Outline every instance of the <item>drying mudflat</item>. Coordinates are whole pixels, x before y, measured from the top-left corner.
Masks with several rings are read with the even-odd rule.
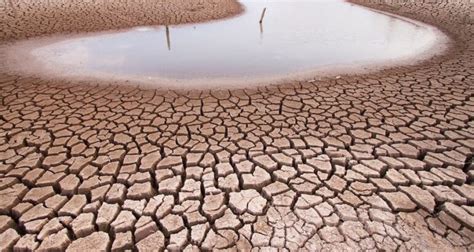
[[[191,89],[226,89],[236,87],[250,87],[282,83],[295,80],[305,80],[325,75],[367,71],[398,65],[412,64],[443,53],[449,42],[448,37],[435,27],[406,18],[373,10],[341,0],[269,1],[241,0],[241,4],[245,11],[236,17],[199,24],[141,26],[129,29],[82,34],[49,36],[39,39],[23,40],[1,48],[10,71],[37,75],[42,78],[57,77],[94,80],[108,83],[112,80],[154,88]],[[261,14],[264,9],[268,11],[260,23]]]
[[[208,89],[173,89],[136,86],[133,78],[124,86],[121,80],[86,79],[51,76],[25,71],[12,71],[9,58],[12,51],[0,50],[0,75],[0,250],[31,251],[69,250],[114,251],[133,250],[144,251],[251,250],[282,249],[290,251],[356,251],[363,250],[408,251],[474,251],[474,231],[474,7],[469,0],[447,1],[409,1],[405,3],[377,4],[368,0],[353,0],[354,8],[367,7],[395,15],[442,33],[450,39],[443,44],[444,49],[424,58],[412,57],[409,64],[397,64],[379,71],[331,76],[309,76],[305,79],[284,81],[276,85],[265,85],[242,88],[245,84]],[[4,48],[20,42],[83,34],[107,33],[153,26],[170,26],[170,44],[165,38],[161,42],[165,50],[173,49],[175,25],[209,25],[203,22],[227,22],[246,15],[246,6],[232,0],[162,1],[135,0],[101,1],[62,0],[42,1],[13,0],[0,3],[0,47]],[[265,39],[272,27],[264,26],[263,35]],[[257,22],[256,34],[260,37],[261,32]]]

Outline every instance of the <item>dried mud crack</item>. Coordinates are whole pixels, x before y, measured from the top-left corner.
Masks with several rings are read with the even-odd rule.
[[[449,33],[456,40],[449,53],[416,66],[402,67],[377,73],[255,89],[224,91],[182,92],[147,90],[110,86],[95,86],[91,83],[45,81],[45,80],[0,72],[0,249],[5,251],[94,250],[122,251],[128,249],[141,251],[176,250],[255,250],[273,248],[314,251],[373,250],[472,251],[474,238],[474,80],[473,5],[468,1],[432,1],[428,4],[417,1],[400,5],[378,5],[358,0],[354,2],[432,23]],[[14,22],[11,13],[1,21],[3,41],[48,33],[27,20]],[[52,32],[82,30],[70,23]],[[85,29],[104,29],[89,22],[82,22]],[[201,20],[177,17],[175,22]],[[43,20],[51,20],[49,16],[31,16]],[[31,6],[25,13],[37,10]]]
[[[243,12],[243,7],[235,0],[136,0],[119,0],[115,1],[107,0],[84,1],[80,0],[62,0],[40,1],[14,0],[3,0],[0,4],[0,40],[14,40],[59,33],[71,33],[99,31],[126,28],[143,25],[166,25],[201,22],[230,17]]]

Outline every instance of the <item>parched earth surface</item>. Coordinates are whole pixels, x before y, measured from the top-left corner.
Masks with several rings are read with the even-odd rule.
[[[25,0],[1,0],[0,5],[0,39],[5,40],[23,39],[36,36],[60,33],[86,32],[125,28],[140,25],[165,25],[201,22],[233,16],[242,12],[243,8],[236,0],[41,0],[37,1]]]
[[[474,147],[474,80],[473,4],[466,1],[414,1],[401,5],[369,5],[376,8],[401,14],[439,26],[453,38],[453,45],[447,54],[416,66],[402,67],[372,74],[319,80],[251,90],[174,92],[112,86],[95,86],[90,83],[47,81],[30,77],[0,73],[0,244],[2,250],[64,250],[73,251],[122,250],[129,249],[141,251],[217,249],[242,250],[278,248],[315,251],[399,250],[452,251],[474,250],[474,167],[472,163]],[[5,25],[24,21],[11,20],[1,25],[4,39],[29,36],[28,30],[3,30]]]

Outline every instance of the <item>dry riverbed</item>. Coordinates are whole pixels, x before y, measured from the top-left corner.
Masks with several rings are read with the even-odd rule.
[[[474,167],[472,163],[474,148],[474,80],[473,5],[468,1],[414,1],[401,5],[380,5],[358,0],[353,2],[427,22],[440,28],[452,37],[453,42],[446,54],[415,66],[401,67],[365,75],[347,76],[252,89],[189,92],[161,91],[99,85],[89,82],[59,82],[12,74],[0,69],[0,249],[11,250],[79,250],[168,249],[172,250],[225,249],[249,250],[253,248],[279,247],[291,250],[373,250],[472,251],[474,238]],[[37,0],[34,7],[22,1],[6,1],[6,15],[0,15],[1,39],[7,41],[54,33],[100,30],[146,24],[198,22],[235,15],[242,10],[234,1],[151,1],[154,5],[124,5],[124,1],[89,3],[85,1],[58,1],[46,5]]]

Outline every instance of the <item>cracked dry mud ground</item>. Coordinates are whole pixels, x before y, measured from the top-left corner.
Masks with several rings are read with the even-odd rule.
[[[474,249],[474,167],[472,163],[474,144],[474,79],[473,6],[467,0],[427,4],[417,2],[398,6],[376,5],[370,6],[433,23],[450,33],[456,41],[448,54],[417,66],[403,67],[376,73],[252,90],[185,92],[161,91],[49,81],[4,73],[0,74],[0,243],[2,250],[119,250],[130,249],[144,251],[167,249],[173,250],[279,248],[294,250],[416,250],[437,251]]]
[[[0,36],[1,40],[12,40],[50,34],[98,31],[131,27],[139,25],[165,25],[200,22],[233,16],[242,12],[242,6],[234,0],[96,0],[92,1],[76,0],[43,0],[39,1],[19,0],[2,0],[0,4]]]

